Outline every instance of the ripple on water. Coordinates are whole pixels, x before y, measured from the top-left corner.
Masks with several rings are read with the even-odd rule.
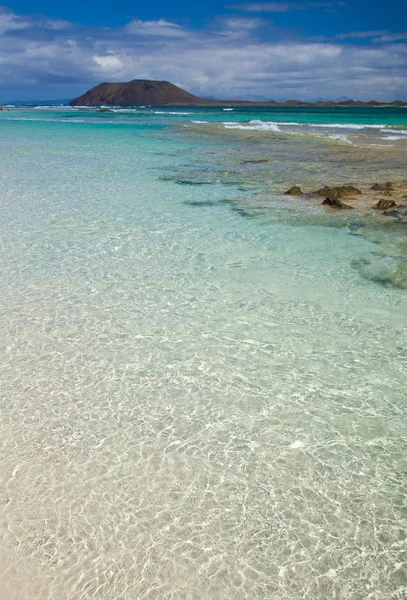
[[[257,599],[396,598],[405,588],[406,495],[406,301],[405,290],[379,285],[362,276],[378,260],[390,267],[403,257],[401,225],[394,225],[397,244],[371,222],[358,222],[356,217],[320,215],[309,205],[300,210],[275,193],[283,179],[285,158],[258,165],[260,194],[241,193],[232,185],[189,186],[157,179],[162,165],[177,178],[206,181],[224,169],[226,181],[251,181],[241,163],[249,156],[239,143],[217,145],[203,136],[195,146],[189,135],[176,133],[140,138],[126,131],[103,130],[50,133],[46,127],[4,140],[14,150],[4,154],[4,177],[1,268],[2,344],[2,439],[0,500],[2,585],[8,599],[127,600],[136,598]],[[305,159],[297,164],[297,176],[314,178]],[[180,166],[177,149],[188,150],[188,166]],[[193,172],[205,149],[207,171]],[[334,152],[321,167],[321,179],[330,164]]]

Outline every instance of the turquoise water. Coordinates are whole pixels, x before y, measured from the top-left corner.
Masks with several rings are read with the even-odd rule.
[[[258,599],[403,599],[407,594],[406,415],[407,354],[406,341],[407,307],[406,231],[404,222],[373,215],[328,213],[319,205],[281,195],[286,186],[296,182],[310,186],[334,182],[364,183],[406,179],[405,109],[372,109],[364,113],[318,114],[319,124],[377,125],[381,128],[313,128],[315,111],[263,112],[227,115],[203,109],[108,113],[55,109],[15,109],[0,114],[1,184],[1,401],[2,451],[0,458],[1,586],[9,600]],[[250,127],[227,129],[224,122]],[[304,125],[279,126],[283,120]],[[193,112],[193,116],[160,112]]]

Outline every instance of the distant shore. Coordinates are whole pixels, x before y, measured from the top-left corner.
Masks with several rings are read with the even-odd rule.
[[[216,107],[267,107],[310,108],[325,108],[329,107],[336,108],[345,107],[343,108],[362,107],[370,108],[395,107],[407,107],[407,103],[399,100],[391,102],[380,102],[372,100],[367,102],[350,100],[341,102],[327,101],[309,102],[297,100],[288,100],[284,102],[268,101],[260,102],[256,101],[232,100],[209,100],[202,99],[201,102],[180,102],[160,104],[148,104],[149,107],[153,106],[168,107],[180,107],[184,108],[193,107],[205,108]],[[122,106],[138,106],[138,104],[132,104],[124,105],[106,101],[99,104],[81,104],[75,101],[71,101],[66,105],[71,106],[87,106],[90,108]]]
[[[374,100],[365,102],[349,99],[338,102],[330,101],[309,102],[292,99],[282,102],[270,101],[219,100],[205,98],[194,95],[179,87],[167,81],[161,81],[136,79],[129,82],[104,82],[92,88],[82,95],[68,103],[72,106],[184,106],[211,107],[215,106],[252,107],[274,107],[278,106],[297,107],[346,107],[407,106],[407,102],[396,100],[389,102],[381,102]]]

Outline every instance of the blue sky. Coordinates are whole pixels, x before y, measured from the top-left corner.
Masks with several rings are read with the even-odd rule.
[[[225,3],[212,0],[201,2],[136,2],[128,0],[116,0],[108,2],[87,0],[58,3],[47,0],[9,0],[0,10],[0,100],[72,98],[102,81],[125,81],[136,78],[169,80],[196,94],[227,98],[260,97],[271,99],[299,98],[304,99],[348,97],[365,100],[373,98],[381,100],[407,99],[407,1],[399,0],[290,0],[263,2],[231,0]]]

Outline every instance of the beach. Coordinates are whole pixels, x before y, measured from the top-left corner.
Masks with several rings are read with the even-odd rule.
[[[2,319],[0,501],[0,582],[8,600],[260,599],[264,600],[401,599],[407,594],[406,517],[407,254],[406,220],[371,208],[371,185],[406,182],[407,112],[405,108],[332,109],[110,108],[103,112],[75,107],[13,107],[0,115],[1,297]],[[323,186],[355,185],[370,201],[340,212],[322,205],[323,198],[284,195],[293,184],[309,193]]]

